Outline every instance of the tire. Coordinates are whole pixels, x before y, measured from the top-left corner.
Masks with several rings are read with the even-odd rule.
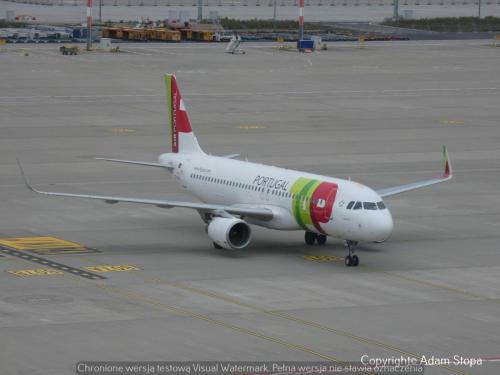
[[[345,264],[348,268],[349,267],[353,265],[353,260],[351,256],[349,255],[348,254],[345,258]]]
[[[306,231],[305,234],[305,243],[310,246],[314,245],[316,241],[317,237],[317,236],[315,233]]]
[[[325,244],[327,240],[327,236],[325,235],[318,235],[317,238],[317,244],[319,245],[323,245]]]
[[[359,262],[359,259],[357,255],[353,255],[352,258],[352,266],[358,266]]]

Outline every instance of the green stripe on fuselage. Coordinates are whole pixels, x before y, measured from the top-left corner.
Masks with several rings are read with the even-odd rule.
[[[310,205],[312,196],[314,192],[321,182],[316,180],[309,179],[301,177],[294,183],[290,190],[293,195],[294,193],[294,199],[292,205],[293,213],[296,220],[299,225],[305,230],[309,230],[308,225],[313,225],[310,209]]]

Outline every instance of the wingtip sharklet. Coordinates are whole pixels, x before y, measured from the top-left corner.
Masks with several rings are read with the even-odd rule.
[[[453,176],[453,172],[450,161],[447,148],[444,144],[443,147],[443,154],[444,170],[443,177],[449,179],[451,179]]]
[[[34,192],[39,193],[39,191],[33,188],[33,187],[30,183],[28,178],[20,161],[17,157],[16,160],[24,183],[26,187],[30,190]]]

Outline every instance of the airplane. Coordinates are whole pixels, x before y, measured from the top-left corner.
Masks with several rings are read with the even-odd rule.
[[[215,248],[233,250],[243,249],[251,243],[252,232],[250,225],[285,231],[301,230],[305,231],[305,244],[310,245],[324,245],[328,237],[344,240],[348,251],[345,260],[345,266],[358,266],[359,258],[355,253],[355,247],[360,243],[374,242],[379,243],[388,239],[393,231],[393,218],[383,199],[401,193],[448,181],[453,175],[447,149],[443,145],[444,171],[442,177],[377,190],[353,181],[245,161],[236,159],[239,155],[214,156],[207,154],[202,150],[192,129],[187,110],[179,89],[175,75],[167,73],[164,77],[166,90],[166,102],[171,133],[171,152],[159,155],[157,162],[102,158],[95,159],[157,168],[172,173],[175,180],[188,192],[198,198],[202,202],[191,202],[43,191],[34,188],[30,183],[19,160],[19,167],[26,186],[34,192],[45,195],[102,200],[110,204],[122,202],[151,205],[163,208],[186,208],[196,210],[206,225],[206,231]]]

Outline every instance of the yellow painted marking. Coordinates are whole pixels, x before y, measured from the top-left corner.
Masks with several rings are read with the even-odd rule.
[[[82,248],[59,249],[42,249],[32,250],[35,252],[41,255],[52,255],[71,254],[79,254],[83,253],[98,252],[95,250],[84,247],[80,247]]]
[[[336,262],[341,262],[345,259],[343,257],[332,255],[304,255],[303,258],[310,261],[325,262],[329,262],[331,261]]]
[[[0,238],[0,244],[17,250],[26,250],[55,249],[85,249],[82,245],[54,237],[20,237],[16,238]]]
[[[58,270],[49,268],[42,268],[38,269],[34,269],[12,270],[8,270],[7,272],[16,276],[22,277],[33,276],[44,276],[59,275],[63,275],[64,273]]]
[[[135,133],[136,131],[135,129],[121,128],[113,128],[109,130],[112,131],[110,132],[121,134],[126,134]]]
[[[82,253],[97,252],[96,250],[87,248],[80,244],[55,237],[45,236],[40,237],[36,236],[32,237],[2,238],[0,238],[0,246],[4,246],[12,249],[24,251],[31,251],[41,255],[77,254]]]
[[[93,266],[83,267],[87,270],[93,272],[123,272],[140,270],[141,269],[132,265],[96,265],[98,266]]]
[[[460,120],[444,120],[439,122],[443,123],[441,124],[452,125],[464,125],[464,121]]]
[[[245,125],[240,125],[236,126],[237,128],[246,130],[257,129],[265,129],[266,127],[266,126],[259,124],[243,124]]]

